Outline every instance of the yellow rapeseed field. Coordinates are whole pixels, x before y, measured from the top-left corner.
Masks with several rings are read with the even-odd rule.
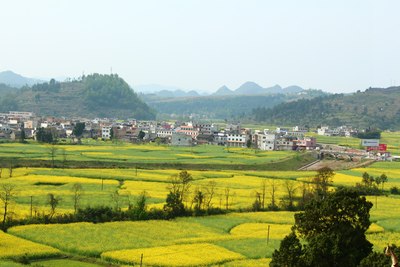
[[[10,235],[0,231],[0,258],[12,258],[26,255],[29,258],[41,258],[59,255],[60,254],[59,250],[48,246],[39,244],[26,240]]]
[[[127,250],[113,251],[102,253],[101,257],[105,259],[126,263],[132,263],[136,264],[140,263],[141,256],[143,253],[143,264],[147,265],[166,266],[196,266],[200,265],[202,266],[240,259],[244,259],[244,256],[213,244],[203,243],[197,244],[173,245],[169,246]]]
[[[233,235],[245,237],[250,238],[267,238],[268,232],[268,226],[269,228],[269,237],[272,239],[282,239],[290,233],[292,225],[284,224],[277,224],[257,223],[246,223],[236,226],[229,232]]]

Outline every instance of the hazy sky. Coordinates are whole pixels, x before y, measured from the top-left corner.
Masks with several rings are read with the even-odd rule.
[[[374,0],[294,0],[290,1],[262,0],[161,0],[157,1],[109,0],[40,0],[12,1],[0,0],[0,71],[11,70],[29,77],[74,77],[95,72],[110,73],[111,68],[133,86],[143,84],[159,84],[206,91],[214,91],[224,84],[233,89],[248,81],[254,81],[265,87],[277,84],[287,86],[295,84],[307,88],[317,88],[333,92],[347,92],[366,89],[370,86],[386,87],[400,83],[400,0]]]

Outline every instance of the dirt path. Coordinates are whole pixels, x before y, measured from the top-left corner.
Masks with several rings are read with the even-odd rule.
[[[302,169],[303,170],[317,170],[323,167],[328,167],[334,170],[345,170],[355,168],[364,167],[369,165],[376,161],[372,160],[368,160],[360,162],[361,161],[355,161],[335,160],[323,160],[306,168]]]

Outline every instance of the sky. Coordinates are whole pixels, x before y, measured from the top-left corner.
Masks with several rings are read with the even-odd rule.
[[[203,91],[214,91],[223,85],[235,89],[248,80],[267,87],[277,84],[283,86],[298,85],[304,88],[322,89],[331,92],[352,92],[370,87],[387,87],[400,84],[400,21],[399,17],[400,1],[396,0],[280,0],[148,0],[144,1],[128,0],[56,0],[0,0],[0,71],[10,70],[28,77],[78,77],[83,74],[116,72],[132,86],[147,84],[159,84]]]

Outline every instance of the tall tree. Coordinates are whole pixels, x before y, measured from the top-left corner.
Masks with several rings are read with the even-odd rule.
[[[52,193],[49,193],[48,196],[48,203],[50,207],[50,211],[49,218],[50,219],[53,217],[56,212],[56,209],[60,202],[61,198],[57,197]]]
[[[315,187],[316,192],[315,192],[317,197],[323,198],[327,195],[329,186],[332,182],[332,178],[333,178],[335,174],[331,168],[327,167],[323,167],[317,171],[317,173],[313,180],[315,184],[316,188]]]
[[[307,242],[304,251],[305,266],[325,267],[332,267],[337,266],[350,267],[357,266],[363,258],[367,256],[372,250],[372,245],[366,238],[365,234],[370,225],[370,217],[369,212],[373,204],[368,202],[365,197],[360,197],[356,191],[342,188],[336,192],[327,194],[325,198],[312,200],[306,207],[304,212],[295,214],[295,224],[294,228]]]
[[[82,198],[83,194],[83,188],[81,184],[77,183],[76,183],[72,186],[71,190],[73,195],[72,194],[74,206],[74,213],[76,214],[80,206],[80,202]]]
[[[6,224],[8,219],[9,211],[9,207],[15,196],[16,195],[15,190],[15,186],[10,184],[2,184],[0,187],[0,199],[3,204],[3,212],[2,229],[5,230],[6,228]]]
[[[300,241],[294,232],[293,232],[287,236],[281,241],[279,249],[274,251],[272,256],[272,260],[269,267],[301,267],[305,266],[303,260],[304,252]]]

